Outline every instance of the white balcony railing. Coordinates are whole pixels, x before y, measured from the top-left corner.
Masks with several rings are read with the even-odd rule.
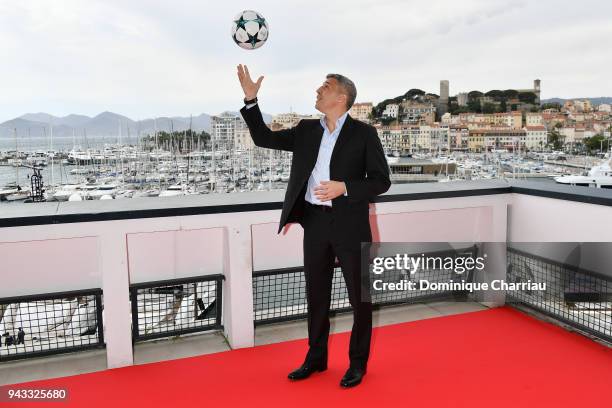
[[[104,298],[104,335],[108,368],[133,365],[129,284],[206,275],[224,275],[223,292],[223,330],[231,348],[249,347],[254,345],[253,271],[302,266],[302,234],[300,225],[291,225],[280,234],[276,235],[283,191],[151,199],[136,199],[116,201],[47,203],[0,206],[0,298],[101,287]],[[550,185],[535,182],[474,181],[464,182],[395,185],[371,206],[371,222],[374,240],[383,242],[612,242],[612,229],[607,221],[612,219],[612,191]],[[489,293],[481,300],[503,305],[504,297],[498,293]],[[505,254],[497,254],[501,268],[505,267]]]

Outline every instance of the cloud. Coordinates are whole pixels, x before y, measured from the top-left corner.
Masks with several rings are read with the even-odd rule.
[[[253,73],[266,75],[261,94],[262,106],[269,112],[299,111],[313,112],[314,91],[328,72],[341,72],[356,80],[359,100],[378,101],[416,87],[437,93],[440,79],[450,79],[451,93],[476,89],[528,87],[536,77],[542,79],[543,97],[562,96],[568,97],[612,95],[612,84],[608,73],[612,58],[605,45],[612,32],[608,19],[612,9],[610,3],[590,0],[564,5],[551,0],[536,2],[487,0],[441,1],[345,1],[297,0],[288,5],[275,1],[223,2],[139,0],[122,1],[116,0],[24,0],[0,3],[0,107],[3,121],[30,111],[46,111],[60,116],[70,113],[96,114],[105,109],[120,112],[134,118],[220,111],[239,108],[242,97],[234,69],[238,63],[248,63]],[[243,51],[232,43],[229,33],[232,18],[239,10],[252,8],[264,14],[270,24],[270,42],[257,51]]]

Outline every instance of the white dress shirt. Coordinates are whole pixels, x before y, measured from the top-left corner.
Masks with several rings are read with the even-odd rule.
[[[334,131],[330,132],[324,117],[320,119],[321,125],[324,130],[320,145],[316,163],[309,178],[304,200],[316,205],[321,205],[332,206],[332,201],[320,201],[315,195],[314,187],[321,185],[321,181],[330,181],[330,164],[332,152],[339,135],[349,112],[346,112],[338,118]]]
[[[315,195],[314,187],[321,185],[321,181],[330,181],[330,166],[331,156],[336,142],[346,119],[348,115],[348,111],[338,118],[334,131],[330,132],[324,117],[319,120],[324,130],[320,146],[316,163],[309,178],[304,200],[316,205],[321,205],[332,206],[332,201],[320,201]],[[250,109],[258,103],[247,104],[245,108]],[[347,196],[347,190],[343,194]]]

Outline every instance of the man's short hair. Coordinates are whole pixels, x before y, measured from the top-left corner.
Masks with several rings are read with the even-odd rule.
[[[348,111],[353,105],[355,101],[357,93],[355,85],[352,80],[342,75],[338,74],[332,74],[327,74],[326,78],[332,78],[336,79],[347,97],[346,107]]]

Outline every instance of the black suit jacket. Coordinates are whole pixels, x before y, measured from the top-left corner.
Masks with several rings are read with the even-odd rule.
[[[369,233],[368,203],[374,197],[387,191],[390,186],[389,169],[380,140],[374,127],[347,116],[333,150],[330,163],[330,180],[346,182],[348,196],[342,195],[332,200],[333,212],[346,221],[346,226],[352,225],[358,228],[358,235],[363,237],[365,232]],[[250,131],[251,136],[256,146],[293,152],[290,177],[285,196],[278,232],[288,223],[302,221],[307,183],[316,162],[324,130],[318,119],[301,120],[294,128],[275,131],[271,131],[264,122],[260,109],[257,105],[249,109],[243,107],[240,111]]]

